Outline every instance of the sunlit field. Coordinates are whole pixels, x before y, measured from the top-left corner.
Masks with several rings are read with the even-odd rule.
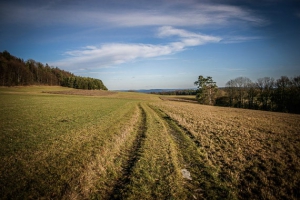
[[[29,87],[0,87],[0,199],[300,199],[300,115],[198,105],[192,98],[185,97],[186,102],[170,100],[156,95],[133,93],[122,93],[103,91],[84,91],[60,87],[33,86]]]

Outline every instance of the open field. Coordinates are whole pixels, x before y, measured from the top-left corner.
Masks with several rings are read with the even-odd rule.
[[[300,115],[218,107],[206,106],[193,103],[162,100],[156,95],[133,93],[100,94],[97,90],[97,95],[89,94],[74,95],[78,91],[60,87],[36,87],[0,88],[0,199],[173,199],[300,199]]]
[[[91,96],[107,96],[116,94],[116,92],[113,92],[105,90],[90,90],[76,89],[77,90],[73,89],[74,90],[69,90],[53,91],[44,91],[44,93],[57,94],[70,95],[74,95]]]
[[[166,101],[172,101],[183,102],[198,103],[197,98],[196,100],[195,96],[191,95],[176,95],[178,96],[174,95],[161,95],[160,98],[161,100]]]

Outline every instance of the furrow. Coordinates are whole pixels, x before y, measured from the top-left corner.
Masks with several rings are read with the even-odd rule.
[[[141,105],[145,112],[146,116],[146,138],[141,149],[141,154],[139,159],[134,166],[130,175],[130,182],[125,187],[125,189],[121,199],[187,199],[186,195],[182,191],[180,182],[182,181],[176,159],[177,158],[172,140],[169,135],[162,119],[146,104]]]
[[[70,182],[69,183],[70,187],[65,193],[63,199],[108,199],[111,192],[122,171],[122,164],[127,161],[126,153],[128,152],[136,136],[136,124],[138,123],[140,114],[137,104],[134,103],[127,113],[123,116],[121,120],[110,124],[115,124],[114,126],[110,125],[110,128],[103,130],[98,130],[98,136],[102,138],[94,137],[94,143],[99,145],[88,145],[87,147],[92,151],[89,157],[89,160],[85,162],[81,169],[81,174]],[[106,135],[111,136],[106,138]]]
[[[127,185],[130,181],[133,170],[133,168],[140,158],[141,156],[141,150],[144,142],[146,138],[146,134],[145,134],[147,129],[146,122],[146,114],[142,107],[139,104],[139,109],[141,114],[141,118],[139,123],[137,135],[131,149],[128,154],[129,154],[127,162],[126,162],[122,165],[123,170],[122,174],[118,180],[109,199],[122,199],[123,194],[126,193],[126,187]]]

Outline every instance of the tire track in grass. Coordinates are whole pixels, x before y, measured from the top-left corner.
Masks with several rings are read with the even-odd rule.
[[[113,200],[114,199],[122,199],[123,195],[126,191],[126,187],[127,185],[130,181],[133,168],[140,158],[141,156],[141,150],[143,145],[146,138],[146,133],[147,129],[146,122],[146,114],[143,108],[139,104],[139,108],[141,113],[141,119],[139,123],[137,136],[133,144],[131,149],[128,154],[129,154],[127,162],[123,164],[123,170],[122,174],[118,180],[109,199]]]
[[[146,123],[147,127],[146,132],[147,137],[144,142],[139,160],[133,168],[130,181],[125,187],[126,188],[121,199],[188,199],[186,194],[183,191],[181,186],[183,181],[179,167],[178,168],[177,154],[174,143],[168,133],[163,119],[161,118],[146,103],[141,105],[146,114]]]
[[[190,132],[183,127],[178,124],[169,116],[160,109],[156,108],[151,105],[151,109],[159,115],[163,120],[167,126],[169,131],[168,131],[177,147],[179,160],[181,169],[187,169],[191,174],[192,180],[186,180],[183,185],[190,199],[194,198],[195,199],[235,199],[234,195],[230,192],[228,188],[218,179],[217,174],[217,170],[211,166],[206,163],[205,156],[204,152],[200,152],[198,148],[200,144]]]
[[[126,110],[129,110],[124,115],[116,116],[117,120],[106,124],[104,129],[99,128],[94,130],[97,136],[92,138],[94,145],[88,145],[80,151],[86,151],[90,152],[88,159],[82,166],[80,175],[68,183],[70,187],[65,193],[64,197],[61,199],[108,199],[115,184],[122,172],[122,164],[127,161],[127,156],[126,156],[134,141],[137,133],[137,125],[139,124],[140,114],[139,108],[137,102],[133,102]]]

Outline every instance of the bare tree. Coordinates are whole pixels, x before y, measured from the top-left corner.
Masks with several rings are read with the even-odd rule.
[[[247,88],[247,92],[248,108],[252,109],[255,108],[256,108],[257,103],[256,102],[256,98],[258,93],[257,88],[257,83],[250,82],[249,84],[248,82]]]
[[[229,106],[234,106],[234,100],[236,93],[236,86],[237,88],[235,81],[233,80],[231,80],[226,83],[225,91],[226,91],[229,98]]]
[[[289,78],[285,76],[280,77],[282,78],[276,80],[275,85],[275,89],[272,100],[276,105],[276,110],[286,112],[287,110],[287,106],[289,99],[289,97],[291,82]]]
[[[237,78],[236,78],[227,82],[226,85],[226,90],[228,94],[229,98],[229,104],[232,106],[241,107],[245,107],[245,103],[247,100],[248,90],[249,90],[252,83],[252,82],[249,78],[245,77],[239,77]]]
[[[257,86],[259,90],[259,99],[261,103],[262,109],[264,110],[268,110],[272,109],[272,103],[271,99],[274,89],[274,79],[269,77],[265,77],[263,78],[259,78],[257,81]]]

